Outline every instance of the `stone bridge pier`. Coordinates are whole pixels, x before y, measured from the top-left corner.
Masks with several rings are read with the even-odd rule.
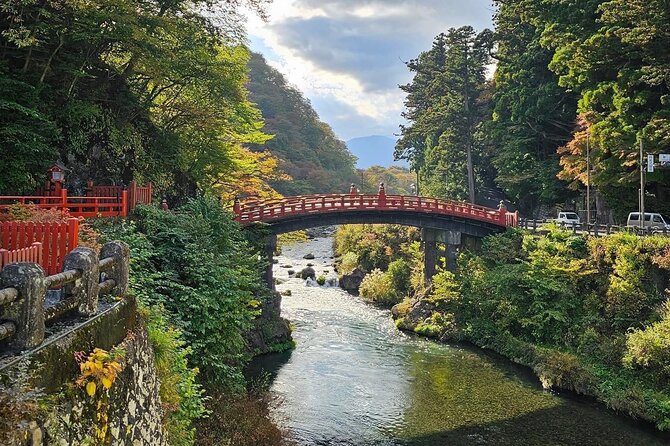
[[[481,239],[464,234],[459,231],[422,228],[422,239],[424,258],[424,280],[426,284],[430,284],[443,257],[445,269],[451,272],[456,272],[456,262],[459,251],[464,247],[473,249],[477,249],[481,247]],[[444,247],[444,254],[441,249],[442,244]]]

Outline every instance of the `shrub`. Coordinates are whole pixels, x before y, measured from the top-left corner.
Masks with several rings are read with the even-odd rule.
[[[326,281],[326,277],[322,275],[320,275],[316,280],[317,283],[321,286],[323,286],[324,285]]]
[[[411,269],[407,261],[403,259],[398,259],[389,264],[389,267],[387,273],[391,281],[396,294],[403,296],[409,295],[410,289]]]
[[[362,282],[359,290],[362,297],[365,297],[371,299],[375,302],[388,305],[398,303],[399,299],[398,299],[396,291],[393,287],[392,281],[388,274],[385,273],[379,269],[375,269],[370,273],[366,275]]]
[[[342,275],[350,274],[352,272],[358,267],[358,256],[352,252],[348,252],[342,256],[338,269],[338,272]]]
[[[131,288],[145,305],[162,305],[167,312],[169,320],[183,331],[184,339],[193,350],[191,360],[200,370],[205,381],[218,384],[225,389],[243,389],[244,381],[241,368],[247,356],[243,334],[249,327],[259,305],[258,299],[269,298],[269,291],[263,287],[260,277],[261,265],[245,238],[240,228],[215,200],[200,197],[174,212],[164,212],[155,207],[141,206],[135,210],[134,224],[118,223],[103,228],[106,238],[125,240],[131,247]]]
[[[659,322],[654,323],[642,330],[635,330],[627,335],[627,350],[624,356],[624,364],[630,367],[634,365],[650,369],[656,373],[661,380],[670,381],[670,301],[667,301],[664,306],[664,318]]]
[[[164,413],[163,420],[163,426],[167,433],[170,446],[192,446],[195,441],[195,429],[192,422],[207,414],[204,404],[203,390],[196,380],[198,370],[188,366],[188,357],[193,351],[186,346],[181,332],[167,321],[163,308],[158,307],[142,309],[148,315],[148,326],[149,336],[155,355],[157,372],[160,382],[160,395]]]

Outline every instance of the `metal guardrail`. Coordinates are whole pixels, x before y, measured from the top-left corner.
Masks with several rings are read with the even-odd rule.
[[[545,225],[551,224],[555,224],[561,229],[571,231],[576,234],[596,236],[605,236],[623,232],[642,236],[661,235],[670,236],[670,231],[666,228],[644,228],[605,224],[590,224],[582,223],[578,224],[558,223],[550,219],[519,219],[519,227],[528,230],[535,232],[546,230]]]
[[[43,342],[47,324],[76,309],[81,316],[92,316],[97,312],[99,296],[106,294],[126,295],[128,283],[129,263],[129,249],[123,242],[111,242],[104,245],[99,253],[93,249],[81,247],[75,249],[64,258],[62,273],[46,276],[42,267],[34,263],[13,263],[6,265],[0,273],[0,344],[0,350],[6,348],[20,350],[37,347]],[[60,299],[54,304],[49,306],[45,305],[48,289],[61,286]]]

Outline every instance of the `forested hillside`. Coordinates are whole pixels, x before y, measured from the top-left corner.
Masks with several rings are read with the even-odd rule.
[[[408,122],[396,147],[396,157],[409,160],[415,170],[419,171],[423,192],[454,198],[472,198],[472,181],[477,191],[484,186],[497,185],[528,215],[556,205],[568,204],[587,183],[586,158],[587,140],[591,150],[592,172],[591,185],[596,189],[598,213],[602,219],[610,208],[619,219],[637,207],[639,182],[639,152],[641,143],[646,154],[668,153],[670,149],[670,80],[667,75],[670,11],[663,1],[584,0],[576,3],[559,0],[496,0],[495,33],[486,30],[478,34],[470,27],[451,30],[436,37],[433,47],[406,64],[415,77],[411,83],[401,87],[408,94],[404,116]],[[670,205],[667,199],[670,176],[667,171],[657,171],[647,177],[646,198],[649,208],[665,213]],[[486,81],[485,68],[495,61],[496,70],[492,80]]]
[[[250,71],[250,81],[248,86],[251,100],[258,105],[265,121],[264,132],[275,137],[263,144],[254,146],[256,151],[268,150],[279,159],[279,168],[291,177],[288,179],[280,179],[270,183],[280,192],[285,195],[297,195],[313,193],[322,193],[347,192],[351,183],[357,182],[358,175],[355,170],[355,159],[348,150],[344,142],[337,138],[330,127],[321,121],[309,102],[300,91],[289,85],[283,75],[268,65],[262,55],[253,54],[249,63]]]
[[[0,193],[32,193],[51,163],[61,162],[69,169],[68,186],[75,189],[88,179],[107,184],[153,181],[160,193],[178,201],[199,191],[223,190],[231,196],[240,185],[236,180],[250,174],[272,176],[273,161],[264,154],[251,154],[242,144],[265,142],[260,113],[248,100],[245,87],[249,52],[241,43],[243,35],[237,10],[243,3],[257,9],[257,1],[183,2],[139,2],[132,0],[81,2],[58,1],[30,2],[9,0],[4,2],[0,22],[2,48],[0,58],[0,156]],[[216,16],[202,13],[205,6],[216,8]]]

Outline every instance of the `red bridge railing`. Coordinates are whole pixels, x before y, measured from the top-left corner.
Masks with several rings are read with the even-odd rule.
[[[338,212],[374,210],[383,211],[413,211],[441,215],[458,216],[489,223],[503,227],[514,227],[518,225],[518,213],[511,213],[504,209],[495,209],[454,201],[412,196],[388,195],[335,194],[331,195],[317,195],[290,197],[272,201],[246,201],[235,205],[236,220],[244,225],[259,222],[272,222],[291,216]]]

